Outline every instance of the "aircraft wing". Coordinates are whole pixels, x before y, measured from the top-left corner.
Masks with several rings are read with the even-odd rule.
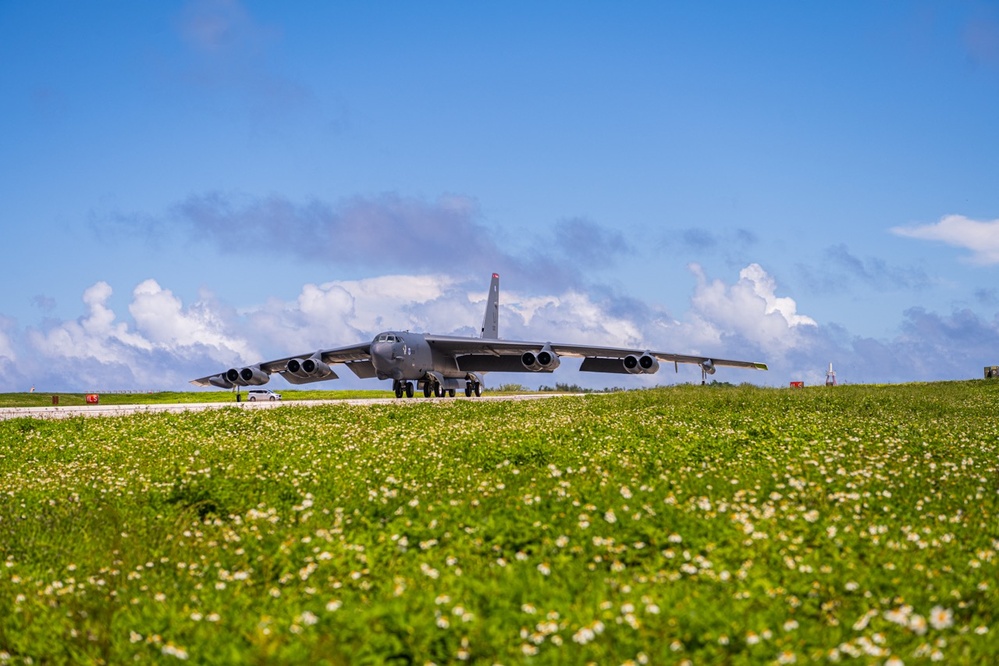
[[[581,371],[615,373],[638,374],[652,373],[658,370],[659,362],[681,363],[700,365],[706,373],[713,374],[715,366],[723,366],[762,370],[768,369],[765,363],[723,359],[708,356],[689,355],[635,348],[608,347],[565,343],[521,341],[441,336],[426,336],[427,342],[438,352],[453,355],[461,370],[474,371],[522,372],[534,369],[526,366],[522,360],[523,355],[532,354],[536,356],[542,351],[547,351],[558,357],[580,357],[584,359],[580,367]],[[551,364],[551,370],[558,366],[556,362]],[[550,369],[542,366],[540,370]]]
[[[191,380],[192,385],[206,387],[232,388],[236,386],[260,385],[268,382],[271,374],[279,373],[292,384],[304,384],[316,381],[337,379],[338,375],[329,365],[344,364],[360,378],[370,378],[375,376],[375,371],[370,359],[370,342],[365,342],[347,346],[328,349],[324,349],[238,368],[231,368],[221,373]]]

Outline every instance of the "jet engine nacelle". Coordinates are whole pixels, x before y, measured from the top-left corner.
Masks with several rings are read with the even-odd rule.
[[[650,354],[646,353],[640,356],[632,355],[626,356],[623,360],[623,364],[626,372],[633,374],[651,374],[656,373],[659,369],[659,363],[658,359]]]
[[[208,381],[212,385],[219,388],[230,389],[236,385],[227,378],[227,373],[220,374],[210,377]]]
[[[292,359],[287,363],[287,371],[296,377],[313,381],[321,380],[333,374],[333,370],[317,356],[314,356],[304,360]]]
[[[712,375],[715,373],[716,369],[714,365],[712,360],[708,359],[700,364],[702,369],[704,373]]]
[[[560,358],[550,348],[546,347],[537,352],[526,352],[522,355],[521,360],[525,368],[533,372],[553,372],[560,364]]]
[[[231,368],[225,373],[224,378],[231,386],[242,386],[261,385],[267,383],[270,378],[269,374],[263,371],[257,366],[250,366],[239,369]]]

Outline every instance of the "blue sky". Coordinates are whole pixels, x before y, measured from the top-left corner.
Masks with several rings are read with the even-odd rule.
[[[831,361],[841,382],[864,383],[974,378],[999,359],[999,8],[995,2],[267,3],[226,1],[141,3],[0,2],[0,202],[4,255],[0,268],[0,391],[175,389],[218,369],[363,340],[389,327],[457,334],[477,330],[490,272],[502,274],[501,337],[623,345],[768,362],[770,373],[727,371],[715,379],[785,387],[792,379],[821,384]],[[502,376],[494,382],[605,384],[608,376],[580,376],[567,361],[555,376]],[[609,378],[623,383],[699,381],[695,368],[649,378]]]

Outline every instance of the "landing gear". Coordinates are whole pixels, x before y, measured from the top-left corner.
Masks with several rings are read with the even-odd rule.
[[[427,398],[434,397],[440,398],[447,397],[455,397],[461,389],[459,383],[450,378],[439,381],[435,376],[429,376],[424,379],[420,379],[415,385],[416,390],[422,390],[423,396]],[[481,383],[472,379],[467,379],[464,386],[464,393],[465,397],[481,396]],[[414,386],[412,382],[397,381],[393,386],[397,396],[401,398],[404,391],[408,398],[413,396]]]
[[[398,380],[393,381],[393,390],[396,398],[402,398],[404,394],[409,398],[412,398],[414,394],[414,386],[412,382]]]

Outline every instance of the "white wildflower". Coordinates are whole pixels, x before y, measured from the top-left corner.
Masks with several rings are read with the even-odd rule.
[[[940,630],[948,628],[953,625],[953,614],[950,609],[946,609],[938,605],[933,607],[930,612],[929,624],[935,629]]]

